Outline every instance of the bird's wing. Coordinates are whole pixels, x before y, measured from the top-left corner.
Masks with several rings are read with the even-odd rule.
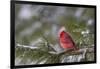
[[[69,34],[65,33],[64,37],[63,42],[68,43],[72,43],[74,46],[75,44],[72,38]]]

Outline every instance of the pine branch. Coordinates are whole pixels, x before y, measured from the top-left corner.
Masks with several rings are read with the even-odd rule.
[[[52,59],[45,60],[44,64],[46,62],[49,63],[49,62],[52,63],[54,61],[55,63],[56,61],[54,61],[56,57],[57,58],[58,57],[58,59],[57,60],[58,60],[58,62],[65,63],[65,62],[79,62],[83,60],[85,60],[86,61],[87,60],[87,53],[94,53],[94,46],[88,48],[81,48],[77,50],[73,50],[71,51],[71,50],[65,50],[61,52],[58,52],[57,51],[56,52],[52,50],[49,50],[47,51],[47,50],[42,50],[42,48],[38,48],[38,46],[26,46],[26,45],[16,44],[16,47],[19,47],[19,48],[31,49],[31,50],[36,51],[37,50],[37,52],[41,50],[42,53],[48,54],[47,58],[51,56],[52,57]],[[36,61],[38,63],[44,61],[42,58],[40,60]],[[44,54],[43,56],[45,56]],[[54,59],[53,57],[55,57]],[[52,46],[51,47],[52,47]],[[42,57],[42,56],[41,56]],[[59,56],[59,57],[58,57]],[[40,57],[39,57],[40,58]],[[59,60],[58,60],[59,59]],[[53,61],[52,60],[53,60]],[[52,62],[51,62],[52,61]]]
[[[91,47],[87,48],[83,48],[76,50],[73,51],[67,50],[60,53],[58,54],[63,55],[63,54],[70,55],[77,55],[81,54],[86,55],[88,53],[94,53],[94,47]]]
[[[58,54],[62,55],[63,54],[74,55],[83,54],[84,52],[89,53],[93,53],[94,51],[94,46],[87,48],[83,48],[76,50],[72,51],[68,50],[60,52],[61,53],[55,52],[50,51],[49,53],[54,54]],[[38,49],[38,47],[34,46],[30,46],[18,44],[15,46],[20,47],[32,49],[35,50],[33,49]],[[51,45],[51,47],[52,47],[52,46]]]

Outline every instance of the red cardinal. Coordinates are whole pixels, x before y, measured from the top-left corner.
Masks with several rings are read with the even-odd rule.
[[[59,34],[60,44],[63,49],[68,50],[70,49],[73,50],[71,49],[75,50],[76,49],[75,44],[68,32],[65,32],[65,27],[63,27],[59,30]]]

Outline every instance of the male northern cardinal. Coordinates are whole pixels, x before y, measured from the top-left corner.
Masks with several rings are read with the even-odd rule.
[[[61,47],[66,50],[71,50],[69,49],[73,50],[71,49],[76,50],[76,47],[74,42],[68,32],[65,32],[65,27],[62,27],[59,31],[58,36],[59,34],[60,43]]]

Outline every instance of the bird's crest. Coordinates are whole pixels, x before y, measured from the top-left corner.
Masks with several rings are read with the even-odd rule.
[[[66,30],[64,26],[62,27],[61,27],[58,33],[58,36],[60,36],[61,32],[65,31]]]

